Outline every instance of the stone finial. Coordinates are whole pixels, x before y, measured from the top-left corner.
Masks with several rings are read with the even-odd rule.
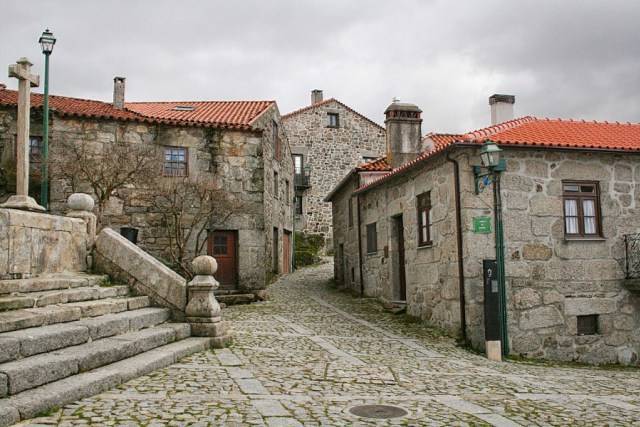
[[[72,193],[67,200],[67,205],[69,209],[66,216],[83,219],[87,226],[87,249],[91,250],[95,241],[97,225],[97,217],[93,214],[94,202],[93,198],[89,195],[84,193]],[[91,264],[90,259],[87,263]]]
[[[188,301],[185,311],[186,319],[190,324],[191,328],[191,332],[193,336],[211,337],[213,347],[220,348],[225,346],[230,343],[232,339],[227,322],[222,321],[222,317],[221,308],[214,295],[214,290],[218,288],[219,284],[213,276],[217,270],[217,262],[213,257],[204,255],[195,258],[192,262],[192,268],[195,275],[193,279],[187,285]]]
[[[217,262],[214,257],[202,255],[195,258],[192,262],[192,266],[193,272],[197,275],[204,275],[213,276],[216,272],[218,267]]]
[[[75,211],[87,211],[92,212],[94,207],[95,202],[91,196],[87,194],[83,193],[74,193],[69,196],[67,200],[67,204],[70,210]]]

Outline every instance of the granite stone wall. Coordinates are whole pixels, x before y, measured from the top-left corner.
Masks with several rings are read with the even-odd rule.
[[[303,199],[303,216],[296,219],[296,230],[323,235],[329,243],[332,237],[331,204],[322,201],[349,171],[363,162],[363,157],[378,157],[384,155],[386,150],[385,131],[382,127],[351,111],[336,101],[330,101],[284,118],[283,122],[293,153],[303,154],[305,164],[311,167],[310,177],[311,187],[302,193]],[[339,117],[339,128],[328,127],[328,113],[337,113]]]
[[[507,168],[502,179],[509,333],[512,353],[559,360],[576,360],[592,363],[636,363],[640,348],[640,296],[626,289],[624,235],[640,232],[640,156],[543,150],[506,150]],[[599,183],[603,238],[573,239],[564,235],[562,180],[576,180],[595,181]],[[471,194],[472,176],[467,172],[464,182],[466,243],[469,255],[465,262],[472,299],[470,303],[470,330],[481,331],[482,318],[478,304],[481,299],[481,258],[473,254],[492,254],[486,246],[492,246],[491,235],[482,237],[469,232],[473,215],[489,213],[491,190],[479,197]],[[598,315],[598,333],[593,335],[577,335],[577,319],[578,315]],[[479,347],[482,337],[475,333],[474,341]],[[460,170],[470,170],[465,165]]]

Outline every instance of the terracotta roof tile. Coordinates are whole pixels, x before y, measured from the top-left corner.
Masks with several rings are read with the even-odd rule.
[[[376,159],[359,165],[356,168],[356,170],[361,171],[391,171],[391,167],[387,160],[386,155]]]
[[[239,129],[251,129],[252,123],[268,108],[276,102],[272,101],[214,101],[192,102],[169,102],[125,103],[125,109],[115,109],[112,104],[99,101],[51,95],[49,98],[50,108],[58,114],[63,115],[92,118],[123,120],[180,125],[195,125]],[[0,105],[13,106],[17,105],[18,91],[0,89]],[[32,107],[41,109],[43,94],[32,93],[31,98]],[[175,106],[181,106],[194,107],[189,111],[174,111]]]
[[[265,110],[275,103],[275,101],[188,101],[184,102],[142,102],[126,103],[125,108],[144,116],[164,120],[168,120],[198,124],[217,124],[230,127],[249,127],[257,117],[261,115]]]
[[[503,146],[577,149],[586,151],[593,150],[640,152],[640,124],[600,122],[592,122],[556,119],[543,119],[527,116],[477,130],[461,135],[433,133],[426,135],[435,141],[435,145],[432,150],[424,152],[415,159],[402,165],[377,179],[359,188],[356,192],[361,192],[373,187],[433,157],[454,145],[475,144],[479,145],[489,140]]]
[[[387,130],[377,123],[343,103],[334,98],[330,98],[321,102],[304,107],[286,114],[282,116],[282,119],[285,120],[295,116],[299,114],[313,109],[333,102],[337,103],[347,110],[353,113],[367,121],[377,127],[385,131]]]

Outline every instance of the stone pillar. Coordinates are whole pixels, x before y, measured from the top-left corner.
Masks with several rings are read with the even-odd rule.
[[[85,221],[87,228],[87,239],[86,246],[88,254],[91,254],[96,236],[97,219],[94,213],[93,215],[94,201],[90,195],[83,193],[75,193],[70,195],[67,201],[67,205],[69,209],[67,213],[67,217],[79,218]],[[90,269],[92,265],[92,260],[91,255],[87,255],[87,265]]]
[[[185,310],[186,320],[191,324],[191,332],[192,336],[208,337],[212,338],[211,346],[215,348],[222,348],[232,343],[232,336],[228,323],[222,320],[221,308],[214,295],[214,290],[218,288],[219,284],[213,276],[217,270],[217,262],[213,257],[204,255],[195,258],[192,262],[192,267],[196,276],[187,284],[188,302]]]

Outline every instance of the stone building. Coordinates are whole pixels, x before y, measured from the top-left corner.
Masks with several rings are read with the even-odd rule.
[[[56,96],[50,97],[51,114],[50,131],[50,158],[52,163],[66,155],[60,145],[64,141],[99,149],[116,141],[134,144],[150,144],[158,147],[163,164],[158,173],[167,180],[180,179],[185,176],[210,182],[214,188],[225,189],[239,207],[223,219],[211,217],[206,251],[218,258],[220,268],[217,275],[223,289],[258,295],[275,274],[290,272],[291,267],[293,176],[293,162],[276,103],[272,101],[143,102],[124,102],[124,78],[115,78],[113,103]],[[149,190],[135,186],[120,190],[112,196],[104,212],[104,223],[116,230],[133,229],[137,234],[137,244],[161,259],[169,241],[158,212],[154,212],[148,197],[141,197]],[[6,197],[12,190],[11,171],[15,163],[14,144],[15,136],[17,91],[0,87],[0,139],[1,165],[0,192]],[[32,94],[31,153],[38,169],[37,161],[42,142],[42,95]],[[73,190],[70,181],[53,176],[50,185],[50,212],[63,213],[65,200]],[[80,184],[74,190],[90,191],[85,182]]]
[[[323,91],[314,89],[311,94],[311,105],[282,116],[283,122],[293,155],[295,168],[295,229],[302,232],[323,235],[329,242],[332,234],[331,205],[323,200],[332,188],[355,166],[363,162],[377,158],[384,154],[385,146],[385,129],[334,98],[323,100]]]
[[[640,352],[640,296],[637,291],[640,268],[640,124],[593,122],[525,117],[513,120],[513,96],[492,96],[492,116],[506,121],[467,134],[453,135],[432,133],[409,144],[401,138],[415,135],[421,123],[420,111],[416,106],[392,104],[387,110],[388,149],[395,158],[403,157],[404,162],[391,162],[392,171],[373,171],[375,163],[355,169],[326,197],[333,205],[335,277],[343,286],[390,303],[405,305],[408,313],[466,339],[474,348],[485,349],[485,338],[496,331],[485,330],[485,324],[492,316],[490,303],[485,304],[485,292],[495,292],[490,279],[485,287],[484,260],[496,260],[494,191],[496,184],[481,178],[477,195],[474,166],[481,164],[480,147],[489,140],[499,145],[506,167],[500,178],[504,238],[507,338],[511,354],[560,360],[575,360],[593,363],[637,363]],[[391,126],[401,126],[402,132],[390,133]]]

